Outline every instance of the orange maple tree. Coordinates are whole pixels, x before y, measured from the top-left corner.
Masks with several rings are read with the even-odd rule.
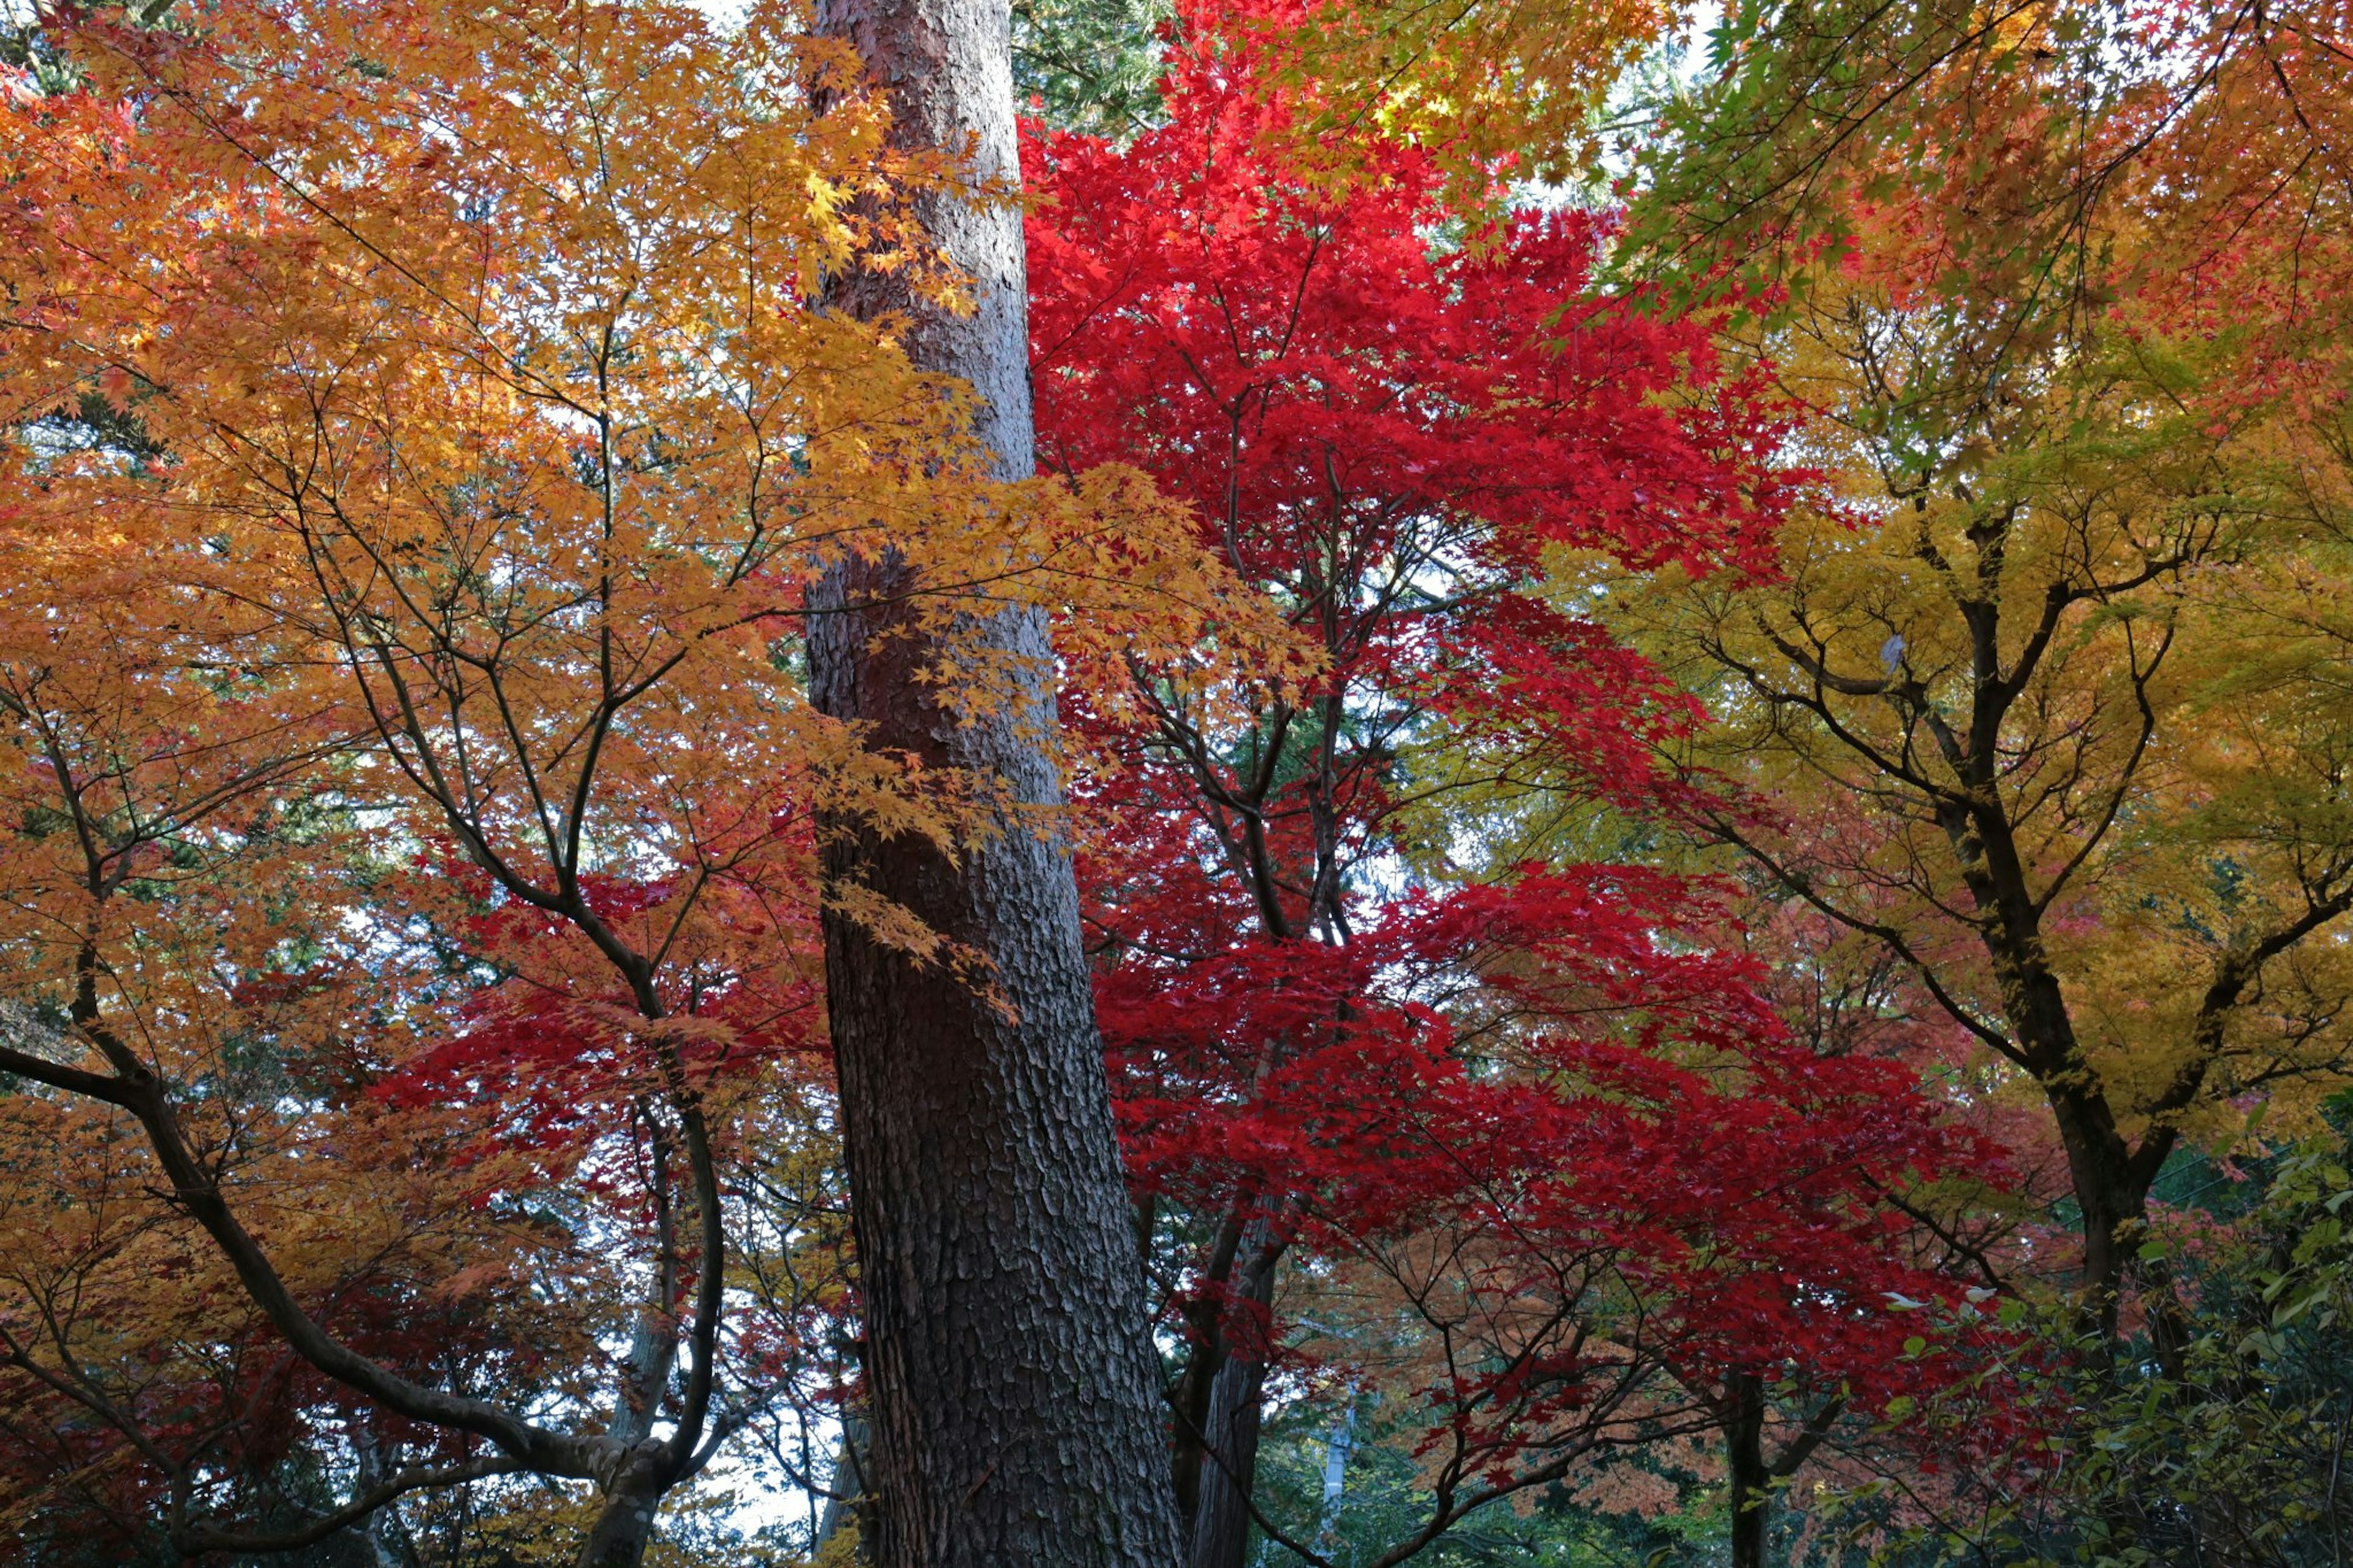
[[[912,676],[974,721],[1001,710],[1033,672],[975,630],[1005,605],[1052,609],[1071,670],[1112,668],[1113,649],[1186,647],[1224,588],[1146,482],[1118,471],[1005,485],[975,447],[968,391],[909,368],[894,322],[820,309],[824,279],[853,265],[950,301],[961,282],[930,249],[907,198],[963,178],[946,158],[892,150],[852,55],[778,4],[722,34],[692,9],[524,0],[486,7],[292,2],[174,15],[59,7],[0,87],[0,239],[10,328],[0,346],[0,417],[18,435],[0,458],[0,722],[5,722],[9,979],[0,1067],[45,1090],[7,1107],[26,1136],[76,1151],[74,1220],[40,1219],[40,1181],[9,1194],[28,1252],[0,1356],[39,1409],[71,1412],[26,1486],[73,1489],[107,1530],[187,1552],[320,1540],[406,1492],[523,1472],[592,1485],[573,1507],[580,1562],[638,1561],[658,1501],[774,1402],[776,1353],[729,1308],[758,1226],[729,1217],[778,1122],[823,1119],[816,949],[820,914],[987,984],[951,939],[871,886],[818,872],[818,822],[962,846],[996,806],[985,778],[861,745],[858,726],[811,709],[802,670],[808,589],[839,563],[886,554],[918,575],[902,619],[927,651]],[[195,1283],[110,1326],[50,1309],[90,1284],[150,1274]],[[291,1496],[270,1473],[298,1433],[325,1445],[343,1485]],[[193,1335],[215,1349],[160,1373],[148,1363]]]

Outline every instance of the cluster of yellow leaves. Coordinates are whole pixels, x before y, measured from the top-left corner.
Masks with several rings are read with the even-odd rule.
[[[1617,595],[1611,609],[1709,699],[1717,721],[1693,758],[1739,781],[1777,819],[1737,828],[1809,894],[1900,952],[1997,1034],[2014,1027],[2023,998],[1979,945],[1980,931],[2029,927],[2069,998],[2084,1074],[2138,1136],[2154,1120],[2210,1143],[2235,1135],[2260,1098],[2277,1127],[2300,1124],[2347,1079],[2353,954],[2328,916],[2353,873],[2353,809],[2344,549],[2352,522],[2345,405],[2242,394],[2250,334],[2168,335],[2129,320],[2025,342],[1999,311],[1924,300],[1907,282],[1856,268],[1815,289],[1770,343],[1786,388],[1816,415],[1803,437],[1831,487],[1784,532],[1779,582],[1683,584]],[[2015,858],[2023,907],[2000,909],[1989,851]],[[2259,952],[2265,961],[2225,998],[2213,987]]]
[[[1566,181],[1588,163],[1599,148],[1595,110],[1631,63],[1683,19],[1687,7],[1672,0],[1451,0],[1436,5],[1378,0],[1375,4],[1312,5],[1276,20],[1289,34],[1293,79],[1310,89],[1322,111],[1311,126],[1326,133],[1365,125],[1427,147],[1454,174],[1458,194],[1480,198],[1498,166],[1515,176]]]
[[[911,373],[889,334],[818,306],[828,271],[906,259],[900,197],[948,176],[883,151],[880,110],[850,89],[846,56],[806,36],[790,6],[759,8],[738,37],[716,36],[691,9],[522,4],[476,12],[432,5],[228,9],[196,36],[91,27],[84,91],[61,100],[17,97],[1,154],[45,194],[11,210],[9,281],[21,307],[4,383],[11,420],[28,425],[95,393],[139,426],[154,459],[29,444],[7,491],[11,524],[46,547],[114,551],[153,578],[134,594],[228,600],[248,612],[252,658],[347,736],[369,737],[430,801],[468,818],[464,847],[548,885],[596,816],[603,847],[726,840],[773,804],[776,783],[797,778],[806,799],[950,841],[968,824],[812,715],[786,655],[806,586],[846,554],[889,552],[913,566],[947,652],[928,674],[977,718],[1029,672],[992,668],[982,640],[955,638],[979,606],[1039,603],[1062,613],[1075,658],[1092,670],[1122,642],[1184,647],[1224,591],[1177,514],[1131,476],[1000,488],[981,478],[962,393]]]

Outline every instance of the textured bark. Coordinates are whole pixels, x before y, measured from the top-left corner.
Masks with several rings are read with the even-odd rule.
[[[1117,1154],[1067,847],[1011,823],[955,861],[921,841],[831,825],[827,870],[873,887],[987,962],[1002,1010],[959,975],[879,945],[851,923],[828,917],[826,934],[828,999],[866,1316],[871,1552],[880,1568],[976,1568],[982,1564],[1172,1568],[1179,1554],[1136,1251]],[[1038,738],[1052,719],[1045,625],[1036,614],[1001,613],[984,633],[1039,671],[1028,712],[964,726],[911,676],[928,650],[888,605],[905,568],[886,559],[838,571],[812,598],[812,694],[823,711],[864,724],[869,743],[979,773],[1018,804],[1058,803],[1060,782]],[[961,318],[922,306],[887,276],[855,274],[838,282],[833,309],[907,314],[906,349],[919,367],[964,378],[979,394],[978,430],[1006,479],[1032,473],[1023,253],[1018,215],[940,199],[923,214],[927,229],[976,284],[976,310]],[[827,0],[819,26],[852,42],[889,96],[903,145],[962,147],[970,134],[987,170],[1008,174],[1016,167],[1008,14],[1004,0]]]

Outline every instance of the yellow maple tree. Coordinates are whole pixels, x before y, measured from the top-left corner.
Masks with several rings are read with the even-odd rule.
[[[1857,256],[1757,342],[1803,418],[1796,440],[1827,482],[1783,535],[1778,581],[1634,585],[1605,601],[1713,705],[1716,722],[1684,761],[1728,778],[1749,805],[1712,814],[1706,835],[1740,849],[1771,889],[1897,960],[1924,1001],[2051,1116],[2085,1245],[2084,1273],[2108,1314],[2143,1246],[2152,1184],[2176,1148],[2227,1146],[2261,1106],[2279,1131],[2304,1128],[2353,1066],[2341,1017],[2353,988],[2341,918],[2353,910],[2353,775],[2347,772],[2342,579],[2352,474],[2343,396],[2313,395],[2330,361],[2309,359],[2293,379],[2261,374],[2284,328],[2276,316],[2201,331],[2144,290],[2092,311],[2071,291],[1949,287],[1924,280],[1919,214],[1911,208],[1859,229]],[[2164,239],[2122,219],[2097,238],[2112,288]]]

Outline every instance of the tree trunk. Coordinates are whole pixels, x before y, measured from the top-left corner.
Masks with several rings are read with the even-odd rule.
[[[1228,1215],[1205,1272],[1203,1296],[1187,1307],[1187,1324],[1194,1337],[1180,1376],[1169,1393],[1172,1483],[1177,1517],[1185,1527],[1187,1563],[1206,1562],[1193,1543],[1212,1509],[1246,1511],[1252,1492],[1258,1429],[1258,1400],[1264,1376],[1263,1330],[1258,1323],[1247,1324],[1240,1342],[1228,1331],[1232,1310],[1226,1295],[1254,1309],[1261,1323],[1271,1302],[1274,1270],[1286,1244],[1277,1237],[1271,1220],[1247,1198]],[[1234,1496],[1212,1506],[1208,1488],[1221,1477]]]
[[[812,1543],[812,1553],[819,1552],[846,1528],[850,1528],[864,1509],[865,1494],[864,1469],[869,1462],[870,1435],[864,1415],[845,1410],[836,1461],[828,1483],[829,1491],[817,1524]],[[871,1561],[871,1555],[861,1546],[860,1555]]]
[[[2078,1205],[2084,1249],[2081,1309],[2084,1331],[2111,1352],[2116,1347],[2128,1233],[2146,1218],[2147,1182],[2138,1175],[2133,1149],[2124,1137],[2103,1085],[2085,1061],[2059,980],[2043,963],[2041,930],[2018,918],[2025,931],[1998,947],[1988,938],[2012,1029],[2026,1048],[2028,1065],[2042,1086],[2068,1163],[2071,1188]]]
[[[1763,1452],[1765,1402],[1759,1379],[1755,1374],[1736,1374],[1727,1380],[1728,1403],[1725,1423],[1730,1489],[1732,1568],[1764,1568],[1771,1505],[1771,1475]]]
[[[2083,1271],[2087,1324],[2104,1343],[2113,1344],[2117,1335],[2119,1305],[2125,1278],[2126,1235],[2146,1218],[2147,1185],[2137,1178],[2131,1150],[2118,1131],[2112,1111],[2104,1095],[2082,1092],[2067,1082],[2045,1082],[2046,1093],[2069,1164],[2072,1189],[2079,1205],[2084,1250]]]
[[[1189,1560],[1192,1568],[1243,1568],[1251,1521],[1250,1507],[1261,1422],[1261,1397],[1266,1365],[1252,1353],[1229,1354],[1215,1378],[1205,1430],[1206,1450],[1194,1520]]]
[[[1319,1504],[1316,1551],[1329,1556],[1337,1543],[1339,1523],[1345,1496],[1347,1468],[1356,1446],[1355,1421],[1356,1398],[1352,1393],[1327,1440]]]
[[[881,1568],[1172,1567],[1179,1552],[1136,1251],[1113,1134],[1067,846],[1010,820],[953,860],[918,838],[830,824],[826,870],[894,900],[988,964],[994,1000],[945,965],[917,963],[828,910],[826,921],[828,992],[865,1312],[873,1560]],[[892,603],[905,569],[887,560],[847,566],[812,595],[810,660],[814,700],[824,712],[862,724],[868,744],[975,773],[1018,804],[1059,804],[1057,773],[1037,737],[1053,720],[1050,651],[1040,615],[1004,612],[985,625],[987,639],[1038,671],[1028,710],[965,725],[913,676],[933,651]],[[914,300],[890,276],[855,273],[836,285],[832,305],[862,315],[902,311],[907,352],[919,367],[964,378],[978,394],[977,431],[1008,479],[1034,471],[1027,374],[1025,268],[1018,214],[929,197],[923,216],[929,233],[976,282],[976,310],[961,317]],[[853,44],[888,93],[901,145],[961,149],[971,135],[986,171],[1009,176],[1017,167],[1006,0],[825,0],[819,26]]]
[[[2125,1268],[2122,1234],[2145,1218],[2147,1181],[2138,1175],[2133,1148],[2122,1135],[2105,1088],[2084,1057],[2062,983],[2049,964],[2041,919],[2010,821],[2000,810],[1953,806],[1939,812],[1982,922],[1979,936],[2001,993],[2004,1016],[2021,1050],[2024,1063],[2043,1091],[2068,1161],[2071,1185],[2081,1212],[2084,1329],[2111,1349],[2116,1344]],[[1971,774],[1972,786],[1989,793],[1995,785],[1989,771]]]
[[[1237,1300],[1249,1310],[1229,1333],[1221,1312],[1213,1341],[1203,1352],[1216,1357],[1214,1375],[1198,1411],[1179,1411],[1176,1473],[1180,1515],[1186,1516],[1188,1473],[1190,1479],[1188,1563],[1191,1568],[1241,1568],[1249,1539],[1268,1350],[1264,1338],[1277,1264],[1286,1246],[1270,1217],[1261,1212],[1246,1222],[1237,1251],[1239,1282]],[[1188,1419],[1198,1424],[1190,1433],[1182,1429]]]
[[[659,1443],[647,1440],[612,1477],[606,1488],[602,1509],[575,1559],[575,1568],[637,1568],[644,1558],[669,1480]]]

